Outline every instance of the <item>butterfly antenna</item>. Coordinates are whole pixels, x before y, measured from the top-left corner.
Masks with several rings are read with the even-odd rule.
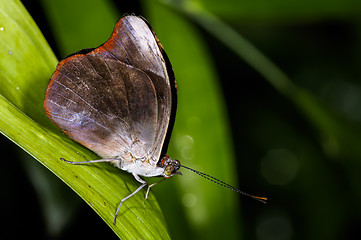
[[[206,179],[224,187],[232,190],[241,194],[252,198],[265,204],[266,204],[267,198],[265,197],[261,197],[252,195],[244,192],[239,189],[232,186],[216,178],[209,175],[193,169],[182,165],[180,166],[182,167],[189,170]]]

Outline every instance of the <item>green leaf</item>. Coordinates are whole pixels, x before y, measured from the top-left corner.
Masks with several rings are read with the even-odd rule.
[[[19,1],[0,0],[0,7],[0,107],[0,131],[41,163],[66,183],[94,209],[121,239],[169,239],[161,211],[153,195],[146,201],[143,194],[138,194],[127,201],[122,208],[119,214],[117,224],[113,225],[113,217],[120,200],[136,189],[140,185],[130,175],[106,164],[98,164],[90,166],[77,166],[69,165],[59,160],[60,156],[77,162],[97,158],[96,155],[68,138],[46,117],[42,106],[45,90],[50,77],[56,66],[57,60],[34,22]],[[22,218],[28,218],[25,214]]]
[[[178,86],[178,102],[177,115],[169,150],[169,155],[179,160],[185,165],[214,176],[236,186],[235,158],[233,151],[229,123],[217,73],[213,62],[204,40],[194,25],[189,22],[187,16],[181,15],[168,6],[163,5],[156,1],[143,1],[147,18],[151,23],[172,63]],[[180,239],[239,239],[242,228],[240,217],[236,214],[239,208],[237,200],[240,196],[236,193],[216,185],[184,169],[182,170],[183,176],[171,180],[177,183],[177,189],[170,185],[158,187],[153,191],[160,191],[159,200],[163,209],[172,233]],[[176,197],[168,192],[176,192]],[[182,226],[181,230],[176,228],[176,226]],[[226,225],[227,231],[223,231]],[[171,217],[176,214],[177,218]]]

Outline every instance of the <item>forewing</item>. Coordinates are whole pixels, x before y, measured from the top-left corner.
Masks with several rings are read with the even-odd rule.
[[[172,104],[171,87],[164,59],[159,45],[152,31],[142,19],[134,16],[128,16],[123,18],[118,22],[110,39],[103,45],[85,55],[81,54],[72,56],[60,62],[53,76],[48,88],[44,104],[48,116],[70,137],[105,158],[120,156],[129,151],[138,158],[151,156],[150,163],[154,166],[159,158],[161,150],[169,123]]]
[[[155,133],[155,137],[152,141],[153,144],[151,149],[149,149],[149,156],[152,156],[151,164],[156,164],[160,156],[166,133],[169,128],[169,124],[173,125],[174,117],[170,124],[170,117],[173,106],[175,114],[175,103],[176,97],[175,82],[173,72],[170,63],[166,64],[164,57],[167,58],[160,43],[148,24],[141,18],[133,16],[126,16],[117,23],[110,39],[105,44],[98,48],[90,54],[95,54],[100,53],[105,57],[114,58],[120,61],[140,69],[148,75],[154,86],[157,98],[158,107],[157,118],[157,123],[153,126],[149,125],[149,128],[153,127]],[[170,80],[168,72],[172,74],[172,79]],[[173,99],[172,96],[172,86],[173,88]]]
[[[139,70],[112,59],[105,59],[83,55],[76,55],[65,60],[59,64],[46,93],[45,108],[47,114],[69,137],[92,150],[104,158],[114,158],[132,150],[132,144],[137,141],[144,146],[133,153],[138,157],[144,156],[153,145],[146,139],[154,139],[154,131],[147,126],[156,124],[157,108],[157,103],[153,84],[145,73]]]

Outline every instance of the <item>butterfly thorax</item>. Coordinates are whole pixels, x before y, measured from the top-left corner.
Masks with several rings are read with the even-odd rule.
[[[131,153],[127,153],[115,159],[111,162],[114,166],[130,173],[147,177],[151,177],[162,176],[168,178],[174,175],[182,175],[178,171],[180,167],[180,164],[178,160],[172,160],[169,156],[165,156],[160,160],[158,164],[153,165],[154,159],[148,156],[140,158],[134,157]]]

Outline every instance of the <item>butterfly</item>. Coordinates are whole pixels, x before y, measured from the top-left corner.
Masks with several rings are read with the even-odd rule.
[[[118,21],[111,36],[107,42],[95,49],[85,49],[73,54],[60,62],[52,76],[46,91],[44,103],[44,108],[47,115],[67,136],[95,152],[102,159],[79,162],[70,161],[60,158],[65,162],[73,164],[85,164],[103,162],[108,162],[120,169],[131,173],[140,184],[139,188],[121,200],[114,217],[114,225],[122,203],[149,184],[140,176],[147,177],[162,176],[162,180],[180,174],[180,167],[191,170],[205,178],[223,186],[265,202],[266,198],[258,197],[247,194],[213,177],[182,165],[178,160],[172,159],[166,154],[174,122],[177,105],[177,86],[171,64],[161,44],[149,24],[144,18],[132,15],[127,15]],[[146,194],[147,199],[150,188],[156,184],[150,184]]]

